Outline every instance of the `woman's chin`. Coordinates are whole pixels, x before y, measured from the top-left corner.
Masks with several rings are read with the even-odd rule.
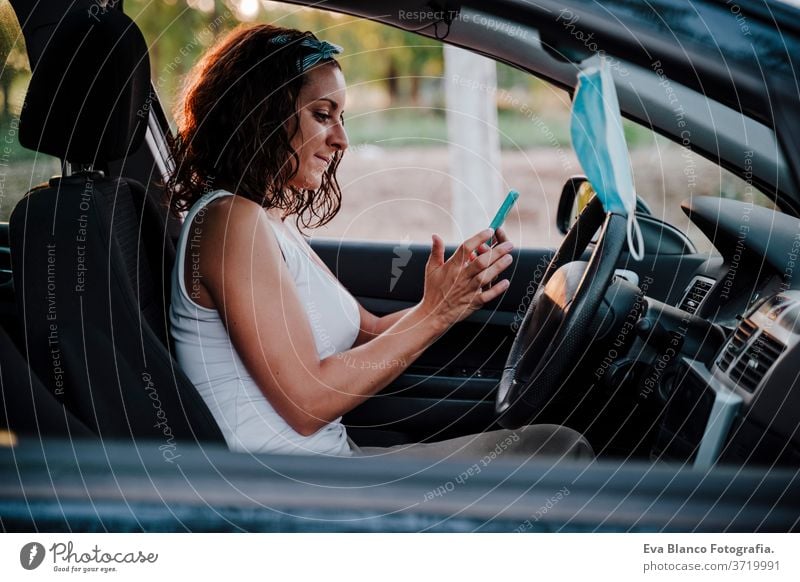
[[[306,186],[304,186],[304,189],[316,192],[321,186],[321,181],[310,181],[312,182],[308,182]]]
[[[316,191],[321,187],[322,183],[322,175],[317,176],[312,174],[311,176],[307,176],[302,179],[296,179],[291,181],[289,185],[298,189],[305,190],[309,190]]]

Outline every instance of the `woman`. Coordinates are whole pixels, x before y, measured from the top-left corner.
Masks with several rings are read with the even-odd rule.
[[[348,438],[340,417],[389,384],[448,328],[508,289],[508,280],[492,283],[511,263],[512,244],[498,231],[499,244],[491,249],[485,243],[492,234],[488,229],[470,238],[445,262],[443,240],[434,234],[422,300],[412,308],[379,318],[367,312],[340,284],[286,218],[293,216],[297,227],[312,228],[329,222],[338,211],[341,199],[335,171],[348,144],[343,115],[346,104],[344,77],[335,57],[342,49],[299,31],[261,25],[237,29],[207,54],[192,72],[178,116],[178,134],[172,149],[176,170],[167,186],[173,211],[186,211],[173,277],[171,327],[179,363],[200,392],[220,426],[229,447],[236,451],[346,455],[361,451]],[[398,447],[416,454],[478,456],[505,440],[509,450],[588,456],[592,452],[580,435],[564,427],[542,426],[516,431],[499,431],[432,444]]]

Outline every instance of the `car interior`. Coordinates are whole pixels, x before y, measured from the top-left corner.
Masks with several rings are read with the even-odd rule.
[[[693,196],[681,208],[714,244],[715,253],[701,253],[681,231],[650,214],[644,203],[637,210],[645,241],[645,260],[635,262],[626,254],[623,218],[605,213],[595,197],[573,221],[582,177],[564,184],[558,220],[566,235],[561,249],[515,249],[515,276],[503,297],[452,328],[391,385],[344,417],[348,432],[360,446],[381,446],[442,439],[534,422],[564,424],[584,433],[600,459],[708,467],[713,465],[797,467],[800,462],[798,355],[800,348],[800,277],[794,276],[800,248],[800,225],[791,194],[772,195],[779,212],[747,201]],[[0,337],[0,422],[21,439],[47,437],[123,442],[148,439],[224,445],[220,431],[201,398],[176,363],[168,331],[169,284],[179,220],[166,212],[161,185],[171,166],[164,147],[171,128],[151,83],[147,46],[135,23],[116,5],[87,18],[85,5],[75,8],[54,24],[26,2],[12,2],[25,32],[33,72],[18,130],[22,146],[61,159],[63,173],[29,190],[0,231],[2,333]],[[315,238],[310,244],[363,306],[379,316],[414,305],[421,296],[428,248],[414,244],[402,278],[390,289],[385,283],[394,258],[394,244]],[[717,139],[717,148],[734,148],[741,132],[771,142],[780,159],[779,192],[794,170],[761,119],[750,117],[712,137],[694,127],[700,153]],[[630,67],[641,79],[642,95],[620,86],[620,101],[627,116],[657,126],[661,105],[629,105],[657,86],[646,69]],[[548,51],[561,54],[547,62],[545,49],[533,54],[527,66],[554,83],[567,76],[566,43],[553,38]],[[487,53],[514,63],[524,51],[511,41]],[[483,51],[476,38],[454,24],[451,42]],[[676,83],[676,88],[691,104],[694,88]],[[734,111],[722,101],[716,111],[722,118]],[[767,154],[755,152],[753,164],[768,164]],[[752,188],[775,192],[762,179]]]

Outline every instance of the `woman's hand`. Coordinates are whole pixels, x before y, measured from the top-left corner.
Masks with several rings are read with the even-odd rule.
[[[422,304],[431,315],[446,328],[463,319],[504,292],[509,287],[509,281],[505,279],[492,286],[493,280],[512,263],[512,258],[509,254],[513,247],[512,243],[507,240],[502,230],[498,230],[497,237],[501,243],[491,248],[486,244],[493,234],[492,229],[486,229],[463,242],[448,260],[444,261],[444,242],[439,236],[434,234],[431,252],[426,268],[424,293]]]
[[[501,227],[496,230],[493,237],[494,244],[490,246],[488,241],[480,245],[478,249],[472,253],[471,260],[475,259],[480,255],[490,251],[494,247],[506,242],[509,240],[506,233]],[[497,275],[490,284],[494,284],[497,277]]]
[[[494,242],[494,246],[501,244],[509,240],[505,232],[502,227],[497,229],[493,236]],[[473,259],[482,254],[488,251],[492,248],[487,241],[481,244],[472,255]]]

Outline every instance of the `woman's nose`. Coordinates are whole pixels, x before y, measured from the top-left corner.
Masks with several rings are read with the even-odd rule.
[[[333,127],[330,139],[330,145],[342,152],[347,149],[349,142],[347,134],[342,122],[341,121]]]

